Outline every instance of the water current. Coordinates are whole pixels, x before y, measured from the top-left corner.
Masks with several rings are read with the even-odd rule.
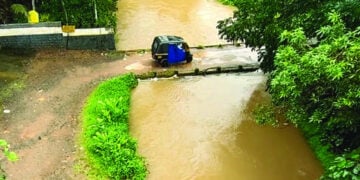
[[[197,77],[151,81],[141,81],[132,94],[131,129],[132,134],[138,139],[139,152],[147,159],[149,171],[148,179],[227,179],[242,179],[246,180],[259,179],[289,180],[300,179],[309,180],[319,178],[322,172],[321,166],[314,156],[306,142],[297,129],[289,125],[276,128],[260,126],[255,124],[251,113],[255,106],[269,100],[269,95],[264,91],[265,77],[259,72],[250,73]]]
[[[151,45],[153,38],[158,35],[176,35],[181,36],[188,42],[190,46],[207,45],[214,45],[225,42],[219,39],[217,28],[216,30],[217,21],[232,16],[233,8],[228,6],[224,6],[215,0],[141,0],[120,0],[118,3],[118,13],[117,32],[118,38],[117,49],[120,50],[143,49],[149,49]]]

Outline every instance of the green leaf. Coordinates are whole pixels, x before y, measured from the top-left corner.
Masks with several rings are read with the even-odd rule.
[[[19,14],[24,16],[25,17],[29,16],[28,15],[27,9],[26,6],[25,6],[21,4],[12,4],[11,7],[12,11],[16,14]]]
[[[356,175],[358,175],[360,171],[360,164],[356,164],[358,165],[353,169],[353,173]]]
[[[0,140],[0,147],[7,147],[8,145],[8,144],[5,140],[1,139]]]
[[[10,152],[6,154],[6,156],[10,162],[11,161],[14,162],[18,160],[19,159],[16,153],[14,152]]]

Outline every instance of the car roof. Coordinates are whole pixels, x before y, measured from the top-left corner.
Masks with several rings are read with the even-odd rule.
[[[173,42],[182,42],[185,40],[181,37],[177,36],[165,35],[161,35],[163,36],[156,36],[155,39],[159,39],[161,42],[170,42],[168,43]]]

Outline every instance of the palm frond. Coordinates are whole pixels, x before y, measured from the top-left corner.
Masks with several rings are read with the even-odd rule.
[[[23,5],[21,4],[12,4],[11,7],[11,9],[14,14],[23,15],[26,17],[28,16],[27,8]]]

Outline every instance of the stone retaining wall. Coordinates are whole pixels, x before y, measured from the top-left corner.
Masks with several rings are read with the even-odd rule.
[[[15,48],[37,49],[48,48],[84,49],[83,50],[89,49],[94,50],[115,50],[115,45],[114,34],[112,30],[104,28],[77,29],[72,33],[63,33],[61,27],[61,22],[44,22],[46,23],[30,24],[12,24],[0,25],[0,47]]]

